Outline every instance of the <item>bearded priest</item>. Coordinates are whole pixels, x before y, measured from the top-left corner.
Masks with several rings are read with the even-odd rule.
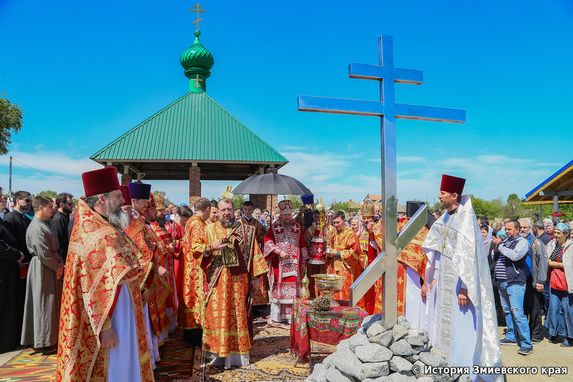
[[[203,349],[212,360],[211,364],[216,367],[223,367],[227,369],[238,366],[248,366],[250,359],[249,354],[253,343],[250,310],[257,277],[269,271],[256,239],[254,228],[239,221],[234,221],[233,205],[231,199],[223,198],[218,202],[219,220],[207,226],[206,232],[209,245],[203,255],[202,266],[205,272],[207,284],[205,316],[203,330]]]
[[[470,367],[470,373],[473,365],[492,367],[501,367],[501,357],[493,292],[486,251],[470,197],[462,197],[465,179],[447,175],[443,175],[438,197],[445,212],[432,226],[422,245],[428,256],[428,265],[426,269],[426,280],[428,284],[428,330],[430,341],[434,349],[448,360],[448,365],[459,367]],[[471,375],[472,380],[504,380],[502,375]]]
[[[64,278],[56,371],[56,381],[153,381],[153,377],[146,339],[141,292],[139,287],[143,274],[137,258],[137,250],[123,231],[129,222],[129,216],[122,211],[123,198],[118,180],[117,170],[112,166],[84,173],[82,177],[86,198],[78,201],[77,213],[70,240]]]

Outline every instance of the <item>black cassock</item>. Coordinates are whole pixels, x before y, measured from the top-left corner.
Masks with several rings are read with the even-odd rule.
[[[19,346],[22,327],[24,299],[25,297],[25,284],[20,278],[19,266],[18,261],[22,255],[13,236],[5,229],[4,225],[0,220],[0,354],[12,350]]]

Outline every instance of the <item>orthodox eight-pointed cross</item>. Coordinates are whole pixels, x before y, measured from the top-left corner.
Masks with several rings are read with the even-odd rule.
[[[460,110],[401,104],[395,103],[395,83],[422,84],[422,71],[417,70],[394,68],[392,36],[381,35],[379,39],[379,65],[353,64],[349,65],[349,77],[380,81],[380,101],[371,101],[303,96],[298,97],[298,111],[307,111],[374,116],[380,117],[381,121],[380,133],[381,137],[381,170],[383,207],[382,222],[384,233],[384,247],[379,255],[362,273],[351,286],[351,301],[354,306],[377,280],[382,276],[383,288],[383,313],[385,327],[391,327],[396,323],[397,289],[397,255],[411,240],[427,221],[427,211],[426,206],[421,207],[404,228],[398,236],[397,231],[397,199],[396,164],[396,131],[395,122],[396,118],[461,123],[465,122],[465,111]]]

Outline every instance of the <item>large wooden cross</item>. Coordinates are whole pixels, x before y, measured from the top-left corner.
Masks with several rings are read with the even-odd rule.
[[[394,68],[393,45],[392,36],[380,35],[379,40],[379,65],[359,64],[349,64],[349,77],[380,81],[380,101],[371,101],[303,96],[298,97],[298,111],[306,111],[373,116],[380,117],[382,198],[383,202],[382,224],[384,231],[384,247],[379,255],[362,273],[351,286],[351,302],[354,306],[381,276],[383,284],[383,313],[385,327],[392,327],[397,321],[397,255],[412,239],[427,222],[427,209],[425,205],[418,210],[398,236],[397,231],[397,200],[396,159],[396,129],[395,122],[396,118],[461,123],[465,122],[465,111],[460,110],[401,104],[395,103],[395,83],[421,84],[423,76],[420,70]]]

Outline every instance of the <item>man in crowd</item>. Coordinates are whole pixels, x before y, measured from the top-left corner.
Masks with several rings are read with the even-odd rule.
[[[32,220],[27,216],[27,212],[31,209],[32,198],[30,193],[26,191],[19,191],[14,194],[14,209],[5,216],[4,221],[6,229],[12,234],[18,244],[18,248],[25,254],[24,262],[29,262],[31,257],[27,248],[25,238],[27,229]]]
[[[26,214],[31,208],[32,197],[30,193],[26,191],[17,191],[14,195],[14,206],[13,210],[5,215],[4,220],[4,226],[8,234],[13,241],[12,244],[25,256],[22,260],[18,262],[19,274],[20,278],[17,283],[17,287],[12,291],[16,300],[15,318],[17,321],[17,338],[20,339],[21,335],[26,287],[26,278],[31,257],[26,244],[26,231],[32,220]]]
[[[380,252],[383,245],[383,234],[381,224],[374,222],[375,212],[375,207],[370,199],[365,199],[360,207],[361,227],[359,238],[360,253],[359,257],[362,269],[365,269],[377,256]],[[374,314],[381,311],[382,305],[382,284],[380,279],[369,290],[360,301],[362,307],[370,314]]]
[[[288,199],[278,202],[279,214],[279,219],[272,223],[264,239],[264,255],[270,265],[269,280],[271,292],[271,305],[270,324],[287,322],[291,321],[293,303],[297,296],[297,287],[301,277],[300,272],[301,266],[308,258],[307,244],[304,238],[304,229],[300,222],[293,218],[292,202]]]
[[[185,233],[185,226],[188,221],[193,215],[192,210],[186,206],[182,206],[180,207],[176,207],[178,219],[178,221],[173,221],[169,224],[166,227],[173,240],[174,248],[173,256],[174,260],[174,275],[176,288],[177,306],[179,306],[181,298],[181,285],[183,270],[183,248]]]
[[[553,222],[552,219],[544,219],[543,222],[545,231],[550,238],[553,239],[555,238],[553,234],[555,227]]]
[[[150,355],[153,368],[159,359],[159,346],[161,338],[165,339],[169,323],[166,314],[166,303],[169,293],[169,281],[167,277],[167,270],[164,265],[165,259],[165,253],[162,241],[158,238],[146,221],[146,213],[150,196],[151,185],[140,182],[128,183],[128,188],[133,210],[136,212],[136,218],[131,219],[130,224],[125,228],[125,232],[133,242],[138,250],[137,257],[145,276],[140,285],[142,287],[145,321]]]
[[[428,297],[429,335],[433,348],[447,359],[449,366],[501,366],[501,351],[499,345],[492,287],[486,253],[471,201],[468,197],[461,198],[466,179],[443,175],[438,197],[442,208],[446,211],[432,226],[422,246],[426,250],[428,257],[428,265],[425,279],[428,284]],[[471,375],[472,379],[496,380],[502,377],[494,375]]]
[[[243,223],[254,227],[256,239],[262,251],[263,248],[263,242],[265,237],[266,231],[265,227],[254,216],[254,204],[250,201],[245,201],[243,204],[243,214],[241,219]],[[253,306],[267,306],[269,303],[269,283],[267,274],[262,274],[259,278],[256,291],[253,297]]]
[[[340,291],[333,295],[335,299],[346,300],[350,300],[350,287],[354,281],[360,274],[362,270],[360,263],[359,256],[360,248],[352,230],[346,226],[345,215],[343,211],[338,211],[333,216],[332,222],[335,229],[327,240],[328,242],[326,253],[327,257],[327,273],[340,275],[343,280],[343,285]]]
[[[206,223],[209,224],[211,224],[219,220],[219,213],[218,202],[214,200],[211,200],[211,210],[209,218]]]
[[[56,238],[58,246],[58,252],[65,264],[69,242],[69,229],[70,217],[73,207],[72,195],[68,193],[59,193],[55,199],[55,206],[57,207],[57,211],[50,222],[50,227]]]
[[[5,229],[4,222],[0,221],[0,286],[0,312],[10,312],[10,314],[0,314],[0,328],[2,328],[2,335],[0,335],[0,353],[2,353],[13,350],[20,344],[23,314],[25,280],[23,286],[20,274],[20,264],[25,256],[19,249],[15,239],[10,232]],[[1,186],[0,188],[0,198],[3,197]]]
[[[176,289],[176,285],[174,275],[174,257],[173,259],[174,245],[173,239],[166,228],[164,196],[158,193],[150,196],[149,202],[144,214],[153,231],[163,244],[164,258],[163,266],[167,269],[166,277],[169,284],[169,293],[166,305],[166,313],[169,321],[168,332],[165,332],[161,338],[162,342],[167,339],[168,333],[172,333],[175,329],[177,322],[176,314],[177,310]]]
[[[208,247],[206,232],[207,222],[209,218],[211,209],[211,205],[209,200],[205,198],[200,198],[194,205],[195,214],[190,218],[185,227],[185,234],[183,243],[182,268],[181,299],[178,314],[178,318],[179,326],[184,329],[183,337],[189,344],[200,347],[202,339],[202,328],[204,319],[205,299],[205,274],[201,266],[203,260],[203,256]]]
[[[58,338],[58,331],[62,286],[60,280],[63,276],[64,262],[59,254],[55,235],[51,232],[48,222],[53,216],[53,203],[50,199],[37,195],[33,200],[32,205],[36,215],[26,231],[26,244],[32,256],[28,273],[21,345],[32,345],[35,349],[51,353],[55,352]]]
[[[82,176],[86,199],[78,201],[77,220],[71,236],[64,281],[56,373],[56,381],[133,381],[142,382],[153,381],[153,377],[146,340],[140,284],[144,275],[136,256],[137,250],[123,232],[130,219],[122,210],[123,199],[116,170],[113,166],[85,173]]]
[[[497,261],[495,269],[495,276],[497,281],[499,281],[499,289],[502,307],[506,318],[507,330],[505,337],[499,342],[504,345],[519,345],[518,353],[524,355],[532,354],[533,348],[531,341],[529,324],[526,316],[524,312],[524,300],[528,274],[527,270],[526,257],[529,252],[529,246],[527,240],[519,235],[520,229],[520,223],[516,220],[509,220],[505,225],[505,230],[508,236],[503,242],[498,238],[492,239],[495,244],[499,244],[498,249],[501,253]]]
[[[206,305],[203,332],[203,349],[212,360],[212,366],[230,368],[236,366],[245,366],[249,364],[249,355],[252,344],[252,331],[250,321],[250,308],[251,298],[255,285],[250,285],[253,280],[269,271],[255,237],[254,229],[238,221],[233,221],[234,214],[232,200],[224,198],[219,201],[219,220],[207,227],[207,234],[209,246],[205,252],[203,264],[208,285],[206,296]]]
[[[423,289],[427,259],[425,252],[422,247],[424,241],[433,222],[433,218],[428,211],[428,222],[415,236],[402,251],[398,256],[398,286],[397,290],[398,294],[398,300],[397,307],[398,315],[403,315],[408,321],[413,328],[426,329],[426,323],[425,300],[426,290]],[[425,203],[413,201],[407,201],[406,206],[406,218],[402,223],[398,225],[398,231],[400,231],[405,227],[407,223]]]
[[[531,266],[531,277],[526,288],[526,297],[528,293],[528,289],[531,289],[530,296],[525,298],[525,303],[524,310],[528,316],[532,342],[539,342],[543,339],[542,316],[544,305],[544,298],[543,294],[547,278],[548,262],[548,258],[545,245],[541,238],[545,234],[544,227],[542,222],[536,222],[533,227],[533,231],[536,236],[530,248]]]

